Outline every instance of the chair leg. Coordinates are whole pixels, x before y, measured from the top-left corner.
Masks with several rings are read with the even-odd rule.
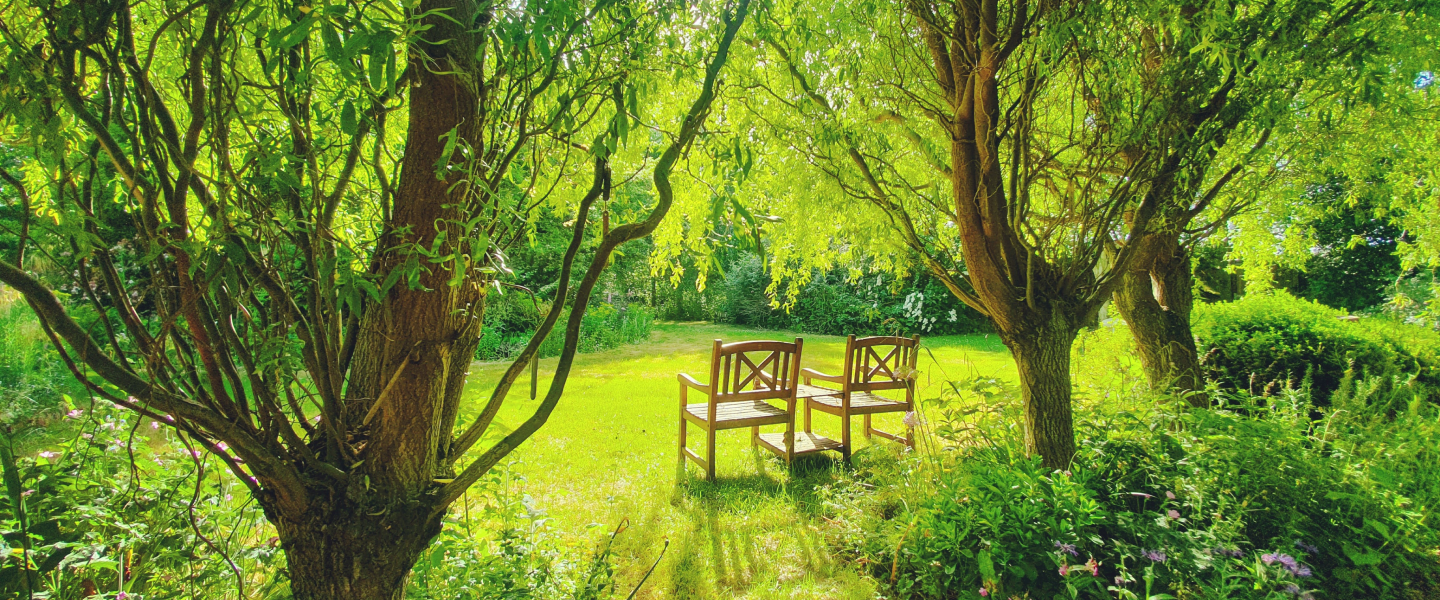
[[[812,410],[808,399],[805,403],[804,418],[804,430],[807,434],[812,432]]]
[[[841,451],[843,460],[847,463],[850,461],[852,450],[852,442],[850,416],[848,413],[842,413],[841,417],[842,443]]]
[[[866,413],[863,417],[864,427],[864,431],[866,439],[872,439],[872,415]]]
[[[785,436],[785,461],[788,468],[792,464],[795,452],[795,429],[793,419],[787,425],[787,430]]]
[[[683,468],[683,464],[686,458],[686,446],[687,428],[686,419],[681,415],[679,426],[679,459]]]
[[[760,432],[758,426],[752,426],[752,436],[751,441],[752,447],[758,446],[759,436]]]
[[[711,428],[707,430],[707,442],[708,458],[706,466],[706,479],[709,481],[715,481],[716,449],[716,433],[715,429]]]

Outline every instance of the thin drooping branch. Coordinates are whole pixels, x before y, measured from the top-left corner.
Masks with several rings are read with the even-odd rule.
[[[714,55],[708,64],[700,93],[685,115],[678,133],[656,164],[653,179],[658,199],[645,220],[617,227],[604,236],[578,288],[573,307],[584,307],[588,302],[591,294],[613,251],[620,245],[652,233],[668,213],[675,199],[670,176],[677,161],[698,136],[715,98],[719,74],[728,58],[731,45],[749,13],[749,0],[739,0],[733,13],[722,16],[724,30]],[[539,429],[548,420],[563,393],[578,345],[584,310],[572,310],[568,318],[564,346],[550,387],[543,402],[528,419],[474,461],[441,490],[435,510],[442,511],[457,499],[482,476]]]

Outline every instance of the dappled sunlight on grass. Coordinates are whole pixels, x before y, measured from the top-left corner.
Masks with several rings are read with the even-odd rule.
[[[806,457],[789,470],[768,452],[750,447],[749,430],[720,431],[717,437],[717,482],[705,482],[695,465],[680,466],[678,455],[679,400],[676,374],[683,371],[705,380],[712,340],[793,339],[795,334],[698,323],[659,324],[649,342],[577,357],[561,403],[544,428],[512,455],[507,467],[523,478],[516,491],[531,496],[534,506],[549,513],[552,528],[563,537],[596,539],[627,517],[631,527],[615,540],[617,576],[623,594],[634,588],[669,539],[670,547],[637,598],[872,598],[875,584],[830,552],[822,533],[821,504],[816,491],[842,475],[838,455]],[[925,338],[919,366],[918,399],[936,394],[943,380],[978,375],[1016,378],[1009,354],[995,336],[971,335]],[[838,374],[843,359],[844,337],[805,335],[803,366]],[[492,443],[533,412],[539,401],[529,400],[529,373],[520,378],[486,441]],[[508,363],[475,363],[467,389],[467,409],[477,410]],[[900,445],[862,436],[860,418],[853,423],[857,452],[900,452]],[[839,439],[838,419],[818,412],[814,417],[816,432]],[[544,397],[556,360],[541,360],[539,394]],[[877,428],[902,432],[899,414],[877,415]]]

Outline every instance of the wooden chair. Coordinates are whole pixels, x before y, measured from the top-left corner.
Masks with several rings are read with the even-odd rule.
[[[874,429],[871,415],[892,412],[909,412],[914,410],[913,374],[918,361],[919,335],[910,338],[886,336],[869,337],[858,339],[852,334],[848,339],[842,375],[830,375],[807,368],[802,370],[803,383],[797,395],[804,403],[804,435],[812,435],[812,409],[841,417],[841,434],[840,451],[847,462],[853,449],[851,443],[850,416],[863,414],[866,438],[876,435],[914,447],[913,428],[908,427],[905,437]],[[904,390],[904,400],[892,400],[873,393],[887,390]],[[824,387],[813,385],[814,379],[830,383],[837,387]]]
[[[807,436],[797,444],[794,428],[798,376],[803,340],[797,338],[793,343],[774,341],[751,341],[723,344],[721,340],[715,340],[711,359],[709,385],[703,385],[687,374],[679,374],[680,394],[680,420],[679,449],[682,462],[687,457],[705,469],[707,481],[715,478],[715,440],[717,431],[748,427],[752,429],[751,444],[765,446],[788,463],[798,454],[838,448],[839,443],[816,436]],[[707,455],[704,459],[687,447],[687,420],[705,431]],[[762,425],[786,425],[785,433],[759,433]],[[704,402],[688,403],[688,392],[691,388],[707,396]],[[786,408],[777,407],[768,401],[784,399]]]

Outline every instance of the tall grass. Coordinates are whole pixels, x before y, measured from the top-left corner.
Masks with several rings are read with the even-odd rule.
[[[64,394],[74,392],[78,385],[56,353],[35,315],[21,298],[12,291],[0,287],[0,426],[7,426],[55,409],[61,406]]]

